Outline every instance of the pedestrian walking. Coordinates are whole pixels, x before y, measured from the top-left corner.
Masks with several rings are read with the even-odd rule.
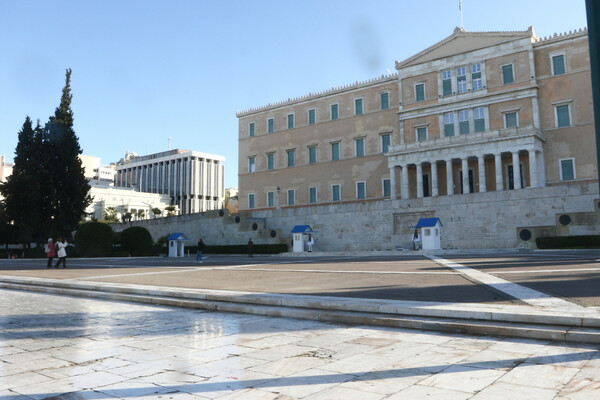
[[[57,238],[56,247],[58,249],[57,254],[58,258],[58,262],[56,263],[55,268],[59,268],[59,266],[62,262],[64,268],[66,268],[66,256],[67,258],[66,248],[68,244],[66,241],[61,238]]]
[[[253,256],[253,247],[254,245],[252,239],[250,238],[247,245],[248,247],[248,255],[251,259]]]
[[[201,263],[202,263],[202,253],[204,250],[206,246],[202,238],[200,238],[197,244],[197,249],[196,262]]]
[[[307,244],[308,252],[312,252],[312,248],[314,244],[314,239],[310,233],[308,236]]]
[[[56,248],[53,242],[53,238],[49,238],[47,242],[44,247],[44,249],[48,259],[47,264],[47,268],[51,268],[52,266],[52,262],[54,257],[56,257]]]

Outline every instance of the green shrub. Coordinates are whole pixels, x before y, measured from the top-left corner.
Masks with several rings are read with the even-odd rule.
[[[166,235],[162,236],[157,239],[156,245],[162,248],[164,247],[166,249],[168,246],[168,240],[169,235]]]
[[[241,245],[207,245],[204,250],[203,254],[248,254],[248,247],[246,243]],[[253,249],[253,254],[277,254],[287,252],[288,248],[286,244],[254,244]],[[195,254],[197,251],[197,246],[185,246],[185,253]]]
[[[126,252],[132,256],[146,256],[153,255],[153,240],[148,230],[143,227],[130,227],[121,232],[121,246],[120,250]]]
[[[582,235],[578,236],[565,236],[543,237],[536,238],[536,244],[539,249],[557,249],[580,248],[600,248],[600,235]]]
[[[85,257],[104,257],[112,255],[113,239],[114,234],[111,227],[105,223],[95,222],[88,222],[80,225],[75,234],[74,240],[78,255]],[[67,247],[67,252],[68,256],[72,256],[74,252],[72,247]]]

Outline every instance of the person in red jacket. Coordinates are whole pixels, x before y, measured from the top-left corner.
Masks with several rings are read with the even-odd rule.
[[[52,261],[55,256],[56,258],[56,248],[53,242],[53,238],[49,238],[47,243],[44,247],[45,252],[48,258],[47,268],[51,268],[52,266]]]

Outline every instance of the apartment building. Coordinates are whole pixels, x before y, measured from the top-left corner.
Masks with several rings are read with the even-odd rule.
[[[409,199],[582,183],[597,179],[588,43],[586,29],[539,39],[532,29],[513,32],[467,32],[457,27],[449,37],[396,65],[397,73],[237,113],[239,124],[239,205],[241,210],[294,207],[388,199]]]
[[[170,196],[172,205],[178,206],[180,214],[187,214],[222,208],[224,200],[224,156],[179,149],[142,156],[127,152],[126,156],[116,164],[115,186],[121,188],[132,188],[140,192],[163,194]]]

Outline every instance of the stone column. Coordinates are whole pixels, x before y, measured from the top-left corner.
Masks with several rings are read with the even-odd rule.
[[[400,120],[400,144],[405,144],[405,138],[404,121],[402,120]]]
[[[521,185],[520,162],[519,164],[519,151],[514,151],[513,153],[512,151],[513,169],[513,175],[514,189],[517,190],[522,188]]]
[[[422,162],[421,164],[420,162],[416,164],[416,171],[417,177],[416,175],[417,193],[417,197],[422,199],[423,195],[423,179],[422,166]]]
[[[466,157],[461,159],[462,163],[462,178],[463,194],[468,193],[470,193],[469,181],[468,166],[468,160]]]
[[[397,167],[394,166],[390,167],[390,196],[391,200],[395,200],[397,199],[396,192],[396,168]]]
[[[434,161],[431,164],[431,176],[432,192],[432,196],[435,197],[439,196],[438,184],[437,167],[437,163],[438,162]]]
[[[409,198],[409,193],[408,172],[408,165],[404,165],[400,168],[402,168],[401,190],[401,199],[405,200]]]
[[[479,187],[479,192],[486,192],[487,190],[486,183],[485,164],[484,155],[480,155],[482,156],[478,156],[478,165]]]
[[[447,190],[447,195],[453,195],[454,193],[453,173],[452,166],[452,160],[446,160],[446,170]]]
[[[503,175],[502,170],[501,153],[496,153],[495,155],[494,153],[495,159],[495,167],[496,187],[496,191],[502,191],[503,189]]]
[[[529,163],[530,183],[530,187],[538,187],[537,165],[537,160],[535,148],[531,150],[529,150]]]

